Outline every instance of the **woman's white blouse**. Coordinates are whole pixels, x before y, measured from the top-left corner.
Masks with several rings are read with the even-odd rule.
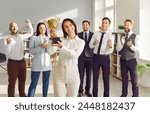
[[[61,48],[59,54],[59,58],[58,63],[66,66],[70,65],[74,66],[75,64],[75,67],[78,63],[78,58],[82,52],[84,48],[85,44],[84,40],[80,39],[77,35],[74,39],[64,38],[62,40],[63,47]]]

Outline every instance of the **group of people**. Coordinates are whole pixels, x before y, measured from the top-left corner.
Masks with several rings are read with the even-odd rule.
[[[85,45],[84,49],[82,53],[79,57],[78,61],[80,77],[80,85],[78,93],[78,97],[82,97],[84,94],[84,89],[83,85],[84,81],[84,76],[86,76],[85,93],[86,96],[91,97],[98,97],[98,84],[100,72],[101,67],[104,90],[103,95],[104,97],[108,97],[110,96],[109,91],[110,86],[109,82],[110,72],[110,54],[113,52],[114,48],[114,38],[111,31],[109,29],[110,23],[111,25],[111,21],[109,18],[105,17],[102,20],[100,27],[100,30],[94,33],[93,33],[89,31],[90,23],[89,21],[84,21],[82,22],[83,32],[79,33],[78,36],[83,39],[84,39],[85,43]],[[134,23],[131,19],[126,19],[124,22],[124,33],[121,34],[121,40],[119,39],[115,39],[117,40],[117,44],[116,48],[119,53],[120,57],[120,62],[122,81],[122,92],[120,97],[126,97],[128,94],[128,74],[130,74],[133,94],[132,97],[138,97],[139,95],[138,81],[137,70],[137,60],[139,56],[139,52],[138,47],[139,36],[132,31]],[[91,71],[93,71],[93,84],[92,95],[90,92],[91,75]]]
[[[18,78],[18,88],[20,97],[25,97],[26,67],[26,63],[24,58],[23,45],[23,40],[30,38],[29,52],[33,55],[33,61],[31,69],[31,82],[29,87],[27,96],[31,97],[35,96],[37,84],[41,73],[42,73],[42,83],[43,97],[47,97],[48,95],[49,84],[51,73],[53,77],[54,97],[82,97],[85,91],[85,95],[89,97],[98,97],[98,81],[101,67],[104,87],[103,97],[109,97],[109,88],[110,66],[110,59],[109,55],[113,52],[114,46],[114,38],[112,34],[109,29],[111,21],[108,17],[103,17],[100,27],[100,30],[94,33],[90,31],[90,23],[88,20],[84,20],[82,23],[83,32],[78,33],[76,24],[73,20],[69,18],[65,18],[62,23],[62,27],[63,37],[57,43],[53,43],[48,34],[47,26],[42,22],[38,23],[36,30],[36,35],[33,36],[33,30],[32,25],[29,19],[24,20],[27,24],[28,32],[25,34],[18,34],[18,25],[14,22],[10,23],[9,26],[10,34],[4,38],[4,42],[6,51],[6,54],[8,58],[7,71],[8,69],[8,97],[15,97],[15,85]],[[128,70],[130,73],[133,93],[133,97],[138,97],[139,95],[138,91],[137,76],[137,59],[139,51],[138,50],[138,35],[132,32],[133,23],[131,19],[127,19],[124,23],[125,31],[125,37],[127,33],[129,37],[126,37],[124,43],[118,43],[117,48],[121,56],[120,63],[121,67],[122,83],[122,93],[121,97],[127,97],[128,79]],[[51,56],[58,51],[59,49],[59,58],[54,70],[52,69]],[[93,86],[92,93],[90,93],[91,81],[91,77],[93,71]],[[84,82],[84,76],[86,76],[86,85]],[[86,89],[84,91],[84,84]]]

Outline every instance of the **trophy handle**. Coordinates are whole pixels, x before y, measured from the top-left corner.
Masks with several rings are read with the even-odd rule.
[[[46,20],[43,20],[43,23],[47,26],[45,27],[49,28],[48,24]]]

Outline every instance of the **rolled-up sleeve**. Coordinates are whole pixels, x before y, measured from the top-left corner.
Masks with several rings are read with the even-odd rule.
[[[110,39],[112,42],[112,48],[109,48],[108,46],[108,52],[111,53],[113,52],[114,48],[114,39],[113,35],[110,35]]]
[[[28,29],[27,32],[28,33],[22,34],[21,35],[23,39],[24,40],[25,40],[32,36],[33,34],[33,28],[31,23],[28,23],[27,26]]]
[[[137,34],[135,40],[135,45],[133,45],[129,48],[136,53],[138,56],[139,54],[139,36]]]
[[[51,45],[52,43],[50,40],[48,46],[47,50],[49,55],[52,55],[57,52],[58,48],[57,46],[53,46]]]
[[[6,37],[3,39],[4,41],[3,40],[4,44],[5,51],[4,49],[5,53],[5,54],[9,54],[11,51],[11,44],[7,44],[6,39],[8,37]]]

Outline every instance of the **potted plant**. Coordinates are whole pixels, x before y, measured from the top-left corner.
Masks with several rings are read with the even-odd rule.
[[[145,87],[150,87],[150,81],[149,83],[150,77],[150,64],[139,64],[137,70],[138,68],[138,74],[139,78],[138,82],[139,80],[139,84]]]
[[[123,30],[124,29],[124,25],[119,25],[118,28],[119,30]]]

